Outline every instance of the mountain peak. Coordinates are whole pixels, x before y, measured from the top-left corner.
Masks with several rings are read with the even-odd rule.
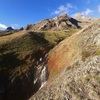
[[[81,17],[84,16],[80,13],[77,13],[73,16],[76,17]]]
[[[63,13],[58,16],[59,17],[67,17],[69,16],[65,13]]]
[[[74,18],[80,21],[88,21],[88,22],[94,18],[87,17],[89,16],[84,16],[84,15],[80,13],[76,13],[74,16]]]
[[[11,27],[7,27],[6,31],[7,30],[15,30]]]
[[[73,18],[74,18],[79,21],[78,25],[82,27],[80,28],[83,28],[89,24],[97,20],[97,18],[87,17],[89,16],[84,16],[84,15],[80,13],[76,13]]]

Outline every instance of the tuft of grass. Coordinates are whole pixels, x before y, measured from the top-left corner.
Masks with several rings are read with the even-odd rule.
[[[98,50],[94,53],[97,55],[100,55],[100,50]]]
[[[54,78],[57,74],[59,72],[55,71],[52,73],[52,77]]]
[[[82,54],[82,61],[86,61],[84,60],[89,57],[90,55],[91,57],[91,52],[89,51],[83,51]]]

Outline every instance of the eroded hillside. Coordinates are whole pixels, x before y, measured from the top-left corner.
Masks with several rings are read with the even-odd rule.
[[[99,20],[83,29],[79,32],[66,39],[59,44],[53,49],[49,52],[48,69],[50,73],[49,79],[46,85],[41,89],[32,97],[31,96],[31,100],[52,100],[50,99],[57,100],[100,100],[100,58],[100,20]]]

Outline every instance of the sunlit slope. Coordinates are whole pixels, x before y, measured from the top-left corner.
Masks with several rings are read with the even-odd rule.
[[[49,57],[48,66],[50,74],[49,79],[49,80],[45,86],[32,97],[33,98],[37,100],[44,99],[53,99],[57,100],[60,99],[65,100],[63,99],[76,100],[81,100],[90,99],[99,100],[100,98],[100,88],[99,90],[100,84],[100,20],[98,20],[80,31],[77,33],[66,39],[59,44],[49,52]]]

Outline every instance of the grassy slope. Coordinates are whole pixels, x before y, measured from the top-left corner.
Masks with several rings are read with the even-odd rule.
[[[47,50],[49,47],[49,43],[45,39],[41,37],[36,35],[37,34],[32,34],[31,32],[27,33],[23,33],[25,32],[21,33],[18,33],[3,37],[0,40],[0,56],[1,60],[0,65],[0,75],[1,79],[3,76],[1,75],[3,75],[7,77],[11,76],[15,77],[23,74],[28,70],[29,70],[29,69],[33,62],[31,61],[35,59],[36,58],[32,58],[32,60],[29,59],[31,59],[31,55],[35,53],[36,51],[36,50],[40,49]]]
[[[9,81],[13,82],[17,79],[22,79],[24,75],[28,76],[27,75],[34,66],[35,63],[43,56],[53,47],[62,40],[70,36],[79,30],[63,30],[61,31],[48,31],[36,32],[24,31],[18,32],[13,34],[0,37],[0,80],[2,80],[2,82],[0,84],[1,85],[0,90],[1,88],[6,86],[8,80],[11,80]]]
[[[56,44],[68,37],[72,35],[78,31],[80,30],[78,29],[68,29],[70,30],[66,30],[52,31],[41,31],[37,33],[51,43]]]

